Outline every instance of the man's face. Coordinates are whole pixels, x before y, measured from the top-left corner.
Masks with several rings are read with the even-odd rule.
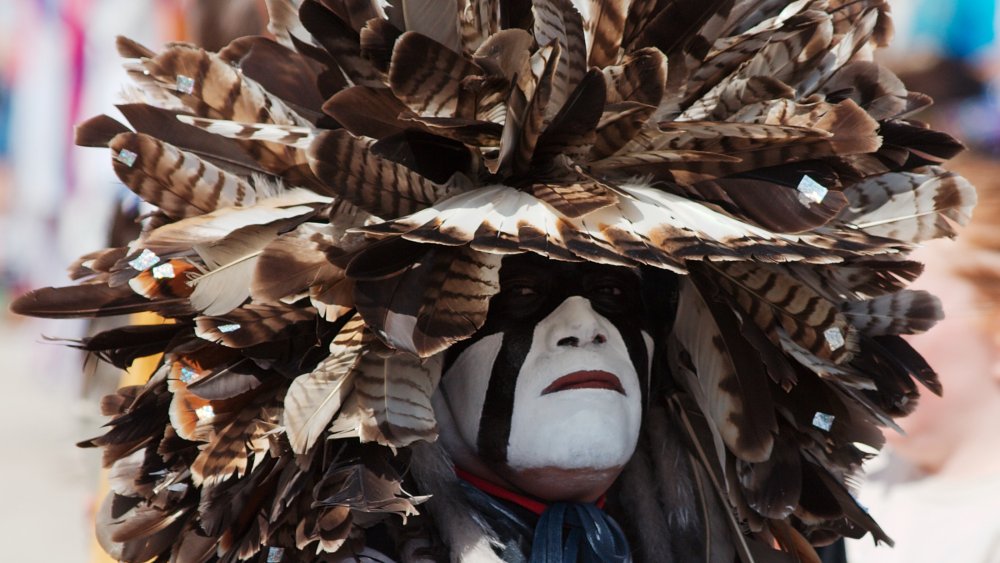
[[[502,291],[491,300],[488,320],[475,336],[449,350],[442,385],[462,439],[485,461],[518,470],[542,468],[575,469],[606,469],[624,466],[634,451],[641,420],[643,388],[648,380],[651,340],[643,328],[644,315],[638,276],[627,268],[554,262],[530,254],[506,258],[500,273]]]

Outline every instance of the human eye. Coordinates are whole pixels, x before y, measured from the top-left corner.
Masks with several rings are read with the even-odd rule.
[[[624,295],[625,291],[622,286],[613,282],[608,283],[603,283],[594,288],[595,293],[602,296],[611,297],[620,297]]]
[[[597,310],[603,314],[618,314],[627,312],[634,307],[638,294],[638,288],[628,277],[614,273],[591,276],[586,285],[587,297],[591,300]]]
[[[539,289],[532,284],[517,284],[507,290],[510,296],[523,299],[532,298],[539,294]]]
[[[519,276],[503,280],[500,295],[502,304],[508,314],[517,317],[521,317],[532,314],[544,300],[546,293],[546,285],[545,280],[537,276]]]

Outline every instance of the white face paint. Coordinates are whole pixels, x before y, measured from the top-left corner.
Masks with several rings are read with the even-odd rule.
[[[481,417],[493,366],[503,342],[503,333],[496,333],[482,338],[463,351],[449,368],[442,379],[440,385],[448,398],[454,398],[458,400],[449,400],[448,404],[460,435],[468,446],[475,450]]]
[[[641,393],[639,379],[620,333],[609,320],[594,311],[585,297],[570,297],[536,326],[530,349],[518,376],[508,449],[508,463],[515,469],[553,466],[567,469],[616,467],[626,463],[634,451],[641,421]],[[484,337],[464,350],[450,367],[441,382],[457,431],[468,447],[475,451],[483,407],[494,364],[503,343],[503,332]],[[615,390],[599,388],[573,388],[547,393],[545,389],[563,377],[577,372],[602,372],[616,377],[624,394]],[[650,359],[653,346],[650,336],[643,331],[643,339]],[[577,378],[585,379],[608,379],[608,375],[587,374]],[[565,338],[577,338],[577,346],[559,345]]]
[[[517,378],[507,457],[508,466],[516,470],[545,467],[603,469],[623,466],[634,452],[640,429],[642,408],[640,383],[623,338],[611,321],[594,311],[589,301],[578,295],[567,299],[535,327],[531,347]],[[616,379],[618,390],[606,388]]]

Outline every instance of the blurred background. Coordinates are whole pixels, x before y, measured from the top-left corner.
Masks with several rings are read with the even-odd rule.
[[[122,375],[99,367],[59,340],[80,338],[89,327],[77,321],[43,321],[15,317],[6,311],[11,299],[33,287],[68,284],[65,267],[82,254],[106,246],[115,217],[125,216],[137,204],[113,174],[106,150],[73,147],[73,124],[99,113],[118,115],[114,107],[127,81],[114,47],[114,36],[124,34],[152,48],[173,40],[191,40],[216,50],[233,37],[262,32],[266,21],[262,0],[0,0],[0,355],[4,368],[3,388],[10,401],[0,412],[0,428],[6,429],[0,476],[0,537],[4,545],[4,562],[60,561],[68,563],[101,561],[91,538],[91,514],[100,498],[100,453],[73,447],[76,442],[100,434],[99,398],[116,387]],[[896,0],[891,2],[897,31],[894,46],[881,54],[884,62],[901,75],[911,90],[930,94],[938,103],[918,117],[964,141],[971,150],[948,165],[968,177],[984,193],[1000,192],[1000,47],[997,43],[997,0]],[[954,274],[979,291],[964,311],[945,309],[965,331],[984,333],[997,351],[996,327],[979,322],[1000,300],[987,292],[1000,278],[963,276]],[[983,460],[972,495],[1000,507],[1000,450],[996,448]],[[884,488],[861,494],[862,501],[872,498],[872,512],[890,535],[902,541],[918,523],[883,518],[900,510],[874,506],[891,498]],[[932,270],[966,251],[1000,255],[1000,243],[987,234],[976,238],[979,247],[926,254]],[[955,375],[941,371],[947,394],[952,378],[971,378],[972,389],[1000,389],[1000,375],[977,370]],[[1000,562],[1000,517],[993,513],[990,527],[974,522],[986,542],[996,541],[990,562]],[[848,545],[853,561],[916,561],[890,555]],[[918,470],[920,485],[949,464],[903,457]],[[969,409],[961,404],[928,410],[932,426],[951,414],[946,408]],[[978,212],[974,224],[995,222],[1000,216]],[[872,474],[885,475],[883,467],[873,464]],[[955,442],[954,434],[936,439]],[[912,477],[895,479],[912,485]],[[988,424],[978,419],[967,424]]]

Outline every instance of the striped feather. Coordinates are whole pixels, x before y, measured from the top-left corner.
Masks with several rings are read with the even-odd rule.
[[[582,179],[577,181],[568,183],[536,183],[531,186],[532,194],[541,201],[549,205],[564,216],[570,218],[577,218],[597,210],[617,203],[618,198],[612,189],[593,179]]]
[[[966,225],[971,218],[971,213],[977,199],[974,187],[961,176],[937,167],[924,167],[908,172],[895,172],[869,178],[844,190],[851,206],[840,217],[841,221],[854,225],[868,233],[909,242],[920,242],[941,237],[954,237],[956,233],[953,224]]]
[[[436,439],[438,429],[430,398],[436,390],[441,370],[441,357],[437,356],[423,361],[403,353],[396,353],[383,357],[370,353],[364,356],[359,364],[354,384],[360,407],[371,413],[363,420],[360,429],[361,441],[373,441],[393,447],[405,447],[418,440],[432,441]]]
[[[268,450],[270,442],[266,434],[276,425],[277,420],[268,415],[268,409],[260,408],[272,398],[266,393],[262,393],[238,412],[231,422],[224,426],[200,452],[191,465],[192,482],[197,486],[206,487],[216,486],[229,479],[243,477],[249,470],[249,456],[253,454],[255,463],[260,463]]]
[[[837,306],[775,267],[738,262],[711,264],[712,277],[722,290],[735,300],[740,310],[750,318],[777,344],[779,328],[794,342],[817,357],[838,364],[846,362],[858,351],[856,331]]]
[[[544,110],[545,119],[550,120],[558,113],[587,72],[587,49],[582,18],[572,0],[534,0],[532,4],[534,23],[533,33],[539,46],[558,45],[557,56],[558,60],[551,81],[551,94],[547,95],[547,104]]]
[[[841,233],[834,238],[816,234],[791,235],[777,234],[732,218],[686,198],[644,186],[619,186],[619,202],[577,218],[564,217],[531,195],[502,185],[465,192],[410,216],[358,229],[377,236],[399,234],[411,241],[453,245],[470,244],[474,248],[491,252],[530,251],[557,259],[572,260],[580,258],[618,265],[646,264],[685,273],[685,260],[716,259],[731,260],[741,256],[753,256],[773,262],[802,261],[819,263],[840,261],[838,254],[878,253],[891,251],[879,241],[860,239],[850,248],[844,247]]]
[[[706,414],[712,418],[726,445],[737,457],[746,461],[761,462],[769,458],[777,429],[764,372],[735,365],[751,358],[733,357],[738,340],[724,336],[703,297],[692,282],[685,280],[681,287],[673,336],[690,356],[690,360],[705,399]]]
[[[397,41],[394,48],[388,78],[388,84],[396,96],[419,115],[438,117],[473,117],[475,105],[475,95],[463,87],[463,80],[482,74],[482,70],[474,63],[458,53],[426,36],[411,31],[403,34]]]
[[[349,86],[359,85],[378,87],[384,85],[384,74],[378,71],[372,63],[363,57],[360,46],[359,32],[341,17],[348,14],[336,14],[327,3],[314,0],[304,0],[299,11],[299,19],[317,45],[321,45],[332,60],[335,72],[346,78]]]
[[[144,63],[145,70],[165,90],[175,94],[184,105],[199,117],[239,122],[297,126],[310,126],[309,121],[298,114],[280,99],[269,93],[257,83],[214,54],[183,44],[174,44],[170,48]],[[304,151],[278,143],[243,140],[238,142],[261,166],[272,173],[283,175],[296,185],[312,185],[317,182],[308,174]]]
[[[123,133],[111,140],[110,147],[113,153],[113,166],[118,177],[134,192],[148,202],[158,207],[171,218],[180,219],[206,214],[227,207],[251,207],[256,203],[258,196],[257,190],[245,180],[233,174],[226,172],[190,153],[179,149],[148,135],[129,133]],[[121,156],[129,153],[136,155],[131,164]]]
[[[622,102],[636,102],[654,107],[658,107],[664,94],[667,74],[667,59],[662,52],[654,48],[646,48],[627,53],[620,65],[608,66],[602,69],[607,85],[607,103],[612,104]]]
[[[446,188],[436,185],[406,167],[376,155],[369,150],[373,142],[368,139],[358,139],[342,129],[322,133],[309,151],[310,164],[315,173],[338,195],[364,210],[378,217],[397,217],[418,211],[447,196],[448,192]]]
[[[584,24],[588,54],[588,66],[604,67],[615,63],[619,60],[628,4],[627,0],[589,0],[586,5],[586,16]]]
[[[499,256],[462,248],[430,247],[418,261],[396,273],[380,279],[358,279],[355,284],[355,298],[357,309],[373,332],[390,348],[425,358],[442,351],[454,343],[469,337],[485,323],[489,300],[499,289],[498,273],[500,262]]]
[[[282,101],[213,53],[185,44],[175,43],[156,56],[143,62],[143,66],[164,90],[173,92],[197,116],[251,123],[267,123],[304,126],[310,124]]]
[[[178,115],[178,120],[183,123],[204,129],[209,132],[226,138],[273,143],[301,149],[308,149],[315,137],[317,130],[309,126],[277,125],[270,124],[242,123],[234,121],[210,119],[184,115]]]
[[[319,364],[312,372],[300,375],[293,381],[284,398],[284,409],[281,421],[284,427],[293,451],[299,455],[306,455],[322,436],[339,410],[344,398],[352,389],[355,369],[368,342],[364,322],[357,315],[345,324],[330,345],[330,355]]]
[[[769,37],[761,49],[739,67],[737,71],[727,75],[685,109],[678,119],[683,121],[703,119],[706,115],[730,113],[739,107],[731,107],[725,112],[716,111],[717,107],[726,104],[727,100],[735,99],[732,92],[739,89],[749,79],[756,76],[765,76],[789,85],[797,85],[804,75],[812,71],[813,67],[825,53],[832,39],[832,23],[827,15],[818,15],[818,17],[799,27],[785,37],[773,38]]]
[[[857,301],[846,303],[841,308],[843,314],[861,333],[871,336],[878,336],[922,333],[932,328],[935,323],[945,317],[938,298],[925,291],[904,290],[899,292],[864,301]]]

